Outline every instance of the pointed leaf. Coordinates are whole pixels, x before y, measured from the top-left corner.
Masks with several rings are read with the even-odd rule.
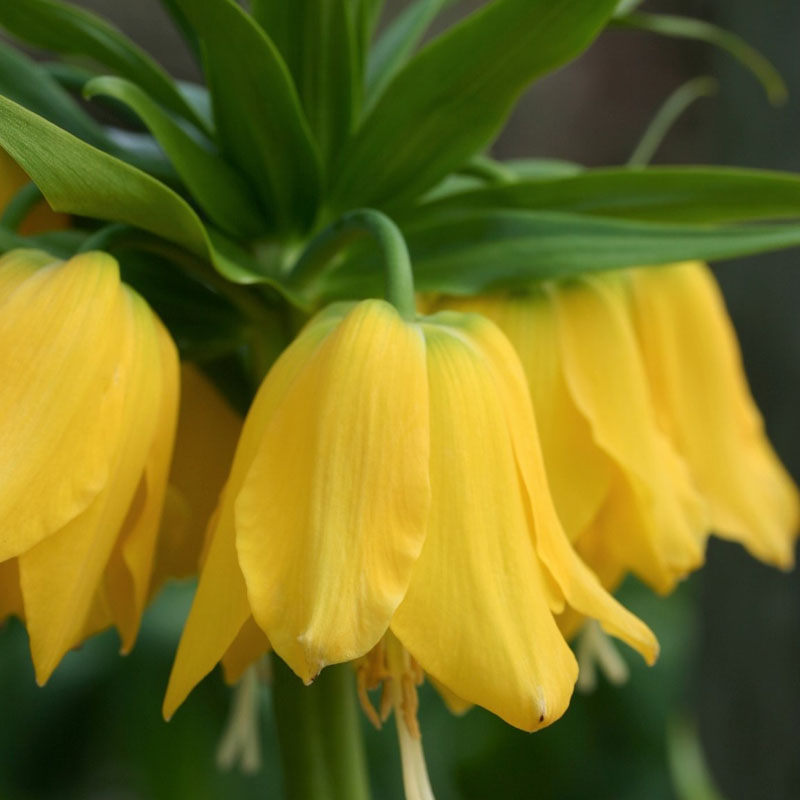
[[[176,193],[145,173],[87,144],[6,98],[0,97],[0,146],[18,162],[40,189],[54,210],[133,225],[184,247],[193,253],[210,261],[220,274],[234,283],[267,283],[282,292],[282,286],[258,272],[247,260],[246,254],[212,230],[207,230],[191,207]]]
[[[285,63],[274,44],[253,19],[232,0],[176,0],[201,40],[208,82],[211,89],[220,147],[245,174],[250,176],[265,208],[278,230],[307,229],[316,215],[321,183],[319,156]]]
[[[800,246],[800,223],[765,225],[685,225],[616,220],[573,214],[509,210],[505,211],[465,211],[433,216],[404,230],[414,267],[417,290],[471,295],[496,287],[522,287],[545,280],[566,279],[585,273],[629,267],[663,264],[695,259],[706,260],[723,259]],[[382,276],[375,253],[364,247],[321,280],[317,288],[323,300],[375,296],[381,289]]]
[[[527,180],[481,188],[450,195],[425,204],[409,215],[408,220],[422,220],[433,212],[448,209],[515,209],[564,211],[610,217],[665,222],[698,223],[731,222],[784,218],[800,218],[800,177],[789,173],[722,167],[654,167],[645,169],[597,169],[566,177]]]
[[[24,2],[0,2],[0,25],[14,36],[38,47],[64,54],[88,56],[120,75],[137,83],[167,108],[191,121],[203,130],[204,123],[180,92],[170,77],[150,56],[105,20],[80,8],[55,0],[24,0]]]
[[[294,0],[290,3],[267,2],[255,2],[253,9],[254,17],[279,49],[290,71],[311,128],[319,145],[325,164],[338,153],[354,124],[361,98],[361,81],[360,42],[351,0]]]
[[[124,79],[112,77],[100,77],[88,82],[83,93],[88,99],[100,94],[112,97],[130,106],[142,119],[171,160],[184,183],[211,220],[229,233],[250,239],[265,230],[266,222],[259,214],[257,201],[245,181],[217,155],[204,148],[178,125],[139,87]]]
[[[429,27],[441,10],[454,0],[416,0],[397,15],[377,41],[369,56],[367,83],[368,104],[370,105],[380,94],[392,78],[408,59],[422,40]]]
[[[692,39],[696,39],[720,48],[737,60],[759,80],[773,105],[783,104],[787,99],[788,91],[782,76],[767,58],[738,35],[705,21],[674,15],[634,12],[615,19],[613,24],[617,26],[642,30],[670,37]]]
[[[345,151],[333,179],[331,204],[336,211],[359,206],[396,207],[424,192],[489,144],[505,121],[520,93],[539,75],[552,70],[581,53],[599,33],[616,6],[615,0],[494,0],[427,46],[398,73],[367,117]]]

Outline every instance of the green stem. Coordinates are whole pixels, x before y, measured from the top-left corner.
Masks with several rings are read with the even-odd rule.
[[[348,665],[331,666],[325,669],[311,686],[305,686],[279,658],[273,660],[274,672],[274,705],[287,800],[369,800],[370,795],[360,721],[357,710],[353,672]]]
[[[10,231],[17,231],[22,223],[33,209],[42,199],[42,193],[34,183],[29,182],[19,190],[6,207],[0,219],[0,226]]]
[[[294,285],[302,286],[318,275],[325,266],[344,248],[363,236],[371,236],[381,252],[385,274],[385,297],[405,319],[414,319],[416,312],[413,274],[410,258],[405,240],[397,225],[386,215],[374,209],[359,209],[347,213],[324,229],[311,241],[289,275],[289,282]]]

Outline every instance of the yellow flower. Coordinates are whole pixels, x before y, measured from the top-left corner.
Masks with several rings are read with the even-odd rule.
[[[650,269],[631,270],[629,276],[636,326],[660,425],[688,464],[694,481],[707,501],[714,533],[744,545],[757,559],[785,568],[792,567],[794,544],[800,522],[800,504],[797,489],[768,442],[762,420],[749,391],[733,327],[727,315],[721,293],[711,272],[704,264],[695,262]]]
[[[660,268],[637,269],[571,281],[521,293],[498,293],[478,298],[429,298],[427,306],[480,312],[494,321],[509,338],[521,359],[536,414],[547,472],[559,516],[576,548],[608,588],[616,586],[629,570],[663,593],[671,590],[677,580],[702,563],[706,535],[712,530],[742,543],[762,560],[788,567],[798,523],[798,493],[764,437],[763,425],[747,389],[734,334],[713,278],[703,264],[687,264]],[[573,630],[577,618],[567,614],[561,626]]]
[[[442,298],[438,305],[479,311],[494,321],[509,338],[520,357],[539,426],[544,459],[558,514],[577,550],[608,587],[614,587],[629,570],[661,592],[671,591],[676,581],[701,564],[707,521],[702,500],[694,489],[686,467],[658,425],[636,337],[624,281],[619,276],[589,277],[520,294],[498,294],[475,298]]]
[[[25,620],[38,681],[44,683],[65,653],[88,635],[112,622],[120,632],[124,651],[132,646],[147,597],[173,437],[178,394],[178,361],[172,340],[143,300],[120,282],[118,266],[110,256],[96,252],[79,255],[64,263],[38,251],[18,250],[0,258],[0,454],[0,558],[3,581],[0,612],[20,614]]]
[[[555,721],[567,707],[578,670],[553,616],[568,606],[592,617],[653,660],[658,647],[650,630],[609,596],[572,550],[553,509],[540,455],[532,409],[519,362],[498,328],[479,316],[445,313],[406,323],[387,302],[373,300],[330,307],[312,320],[276,363],[262,385],[248,415],[215,522],[196,597],[177,654],[163,708],[168,718],[202,677],[233,652],[240,670],[271,647],[308,683],[328,664],[357,660],[363,689],[388,679],[388,703],[400,709],[409,749],[414,748],[414,682],[423,670],[458,700],[482,705],[518,727],[533,730]]]

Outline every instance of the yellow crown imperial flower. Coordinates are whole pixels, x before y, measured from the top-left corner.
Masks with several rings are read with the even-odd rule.
[[[521,359],[539,426],[545,463],[556,506],[571,541],[607,587],[614,587],[629,570],[663,593],[672,590],[676,581],[701,564],[707,521],[703,504],[690,480],[687,468],[657,424],[623,281],[606,276],[585,278],[520,294],[497,294],[474,298],[441,298],[437,305],[479,311],[494,321],[511,341]]]
[[[91,633],[113,622],[120,632],[124,651],[132,646],[147,599],[173,439],[178,396],[178,362],[173,341],[144,301],[120,281],[117,263],[108,255],[93,251],[60,263],[43,252],[19,250],[0,258],[0,476],[0,617],[14,612],[25,619],[38,682],[44,683],[65,653]]]
[[[610,588],[616,585],[626,572],[632,571],[660,592],[670,591],[677,580],[702,563],[705,540],[711,530],[743,543],[754,555],[770,563],[789,566],[798,523],[798,493],[764,436],[762,423],[748,391],[734,335],[713,277],[701,263],[640,269],[595,277],[588,277],[521,293],[500,293],[473,298],[434,298],[431,307],[478,311],[494,321],[512,342],[523,364],[540,431],[544,458],[558,513],[577,550]],[[567,616],[566,628],[573,628],[574,618]]]
[[[797,488],[773,450],[765,434],[763,422],[748,387],[735,334],[720,291],[711,271],[702,263],[692,262],[651,269],[631,270],[629,276],[634,317],[659,423],[688,465],[693,479],[709,505],[711,526],[716,534],[743,544],[755,558],[783,568],[790,568],[794,561],[794,545],[800,524],[800,501]]]
[[[650,630],[609,596],[572,550],[553,508],[541,459],[534,418],[521,367],[509,343],[492,323],[476,315],[445,313],[408,321],[383,300],[329,307],[312,320],[273,366],[251,406],[216,517],[195,600],[178,650],[163,708],[169,718],[195,684],[222,659],[230,679],[271,647],[308,683],[328,664],[357,660],[363,691],[386,680],[386,698],[405,727],[404,752],[414,752],[415,683],[423,671],[457,699],[482,705],[522,729],[533,730],[555,721],[566,709],[577,674],[577,664],[553,617],[568,606],[592,617],[653,661],[658,647]]]

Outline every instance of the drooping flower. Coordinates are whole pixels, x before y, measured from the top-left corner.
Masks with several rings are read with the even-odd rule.
[[[711,271],[702,263],[692,262],[651,269],[631,270],[628,276],[639,344],[644,359],[659,424],[688,465],[694,481],[708,504],[712,529],[718,535],[743,544],[755,558],[788,569],[794,562],[794,545],[800,524],[800,500],[796,487],[773,450],[765,434],[764,425],[748,387],[735,334],[720,291]]]
[[[406,322],[387,302],[373,300],[330,307],[312,320],[273,366],[252,404],[217,515],[195,600],[177,654],[163,708],[169,718],[196,683],[222,659],[242,669],[271,647],[308,683],[328,664],[357,661],[363,688],[387,680],[389,704],[397,707],[410,754],[414,748],[415,680],[423,671],[457,699],[482,705],[518,727],[533,731],[554,721],[565,711],[578,671],[553,615],[568,606],[592,617],[653,660],[658,647],[650,630],[609,596],[572,550],[553,509],[540,454],[533,414],[521,367],[510,345],[492,323],[476,315],[445,313]]]
[[[65,653],[91,633],[113,623],[119,630],[124,651],[133,645],[148,592],[172,447],[178,396],[178,362],[172,339],[144,301],[120,281],[117,263],[108,255],[93,251],[60,263],[43,252],[19,250],[0,258],[0,494],[0,549],[3,613],[16,613],[25,620],[38,682],[45,682]]]
[[[630,311],[624,280],[617,276],[590,277],[516,294],[507,293],[471,298],[441,298],[436,301],[439,306],[478,311],[494,321],[510,340],[521,359],[539,428],[545,465],[559,517],[575,547],[608,588],[614,588],[627,572],[633,572],[660,592],[669,592],[677,581],[702,562],[707,519],[702,499],[694,488],[686,466],[658,425]]]

